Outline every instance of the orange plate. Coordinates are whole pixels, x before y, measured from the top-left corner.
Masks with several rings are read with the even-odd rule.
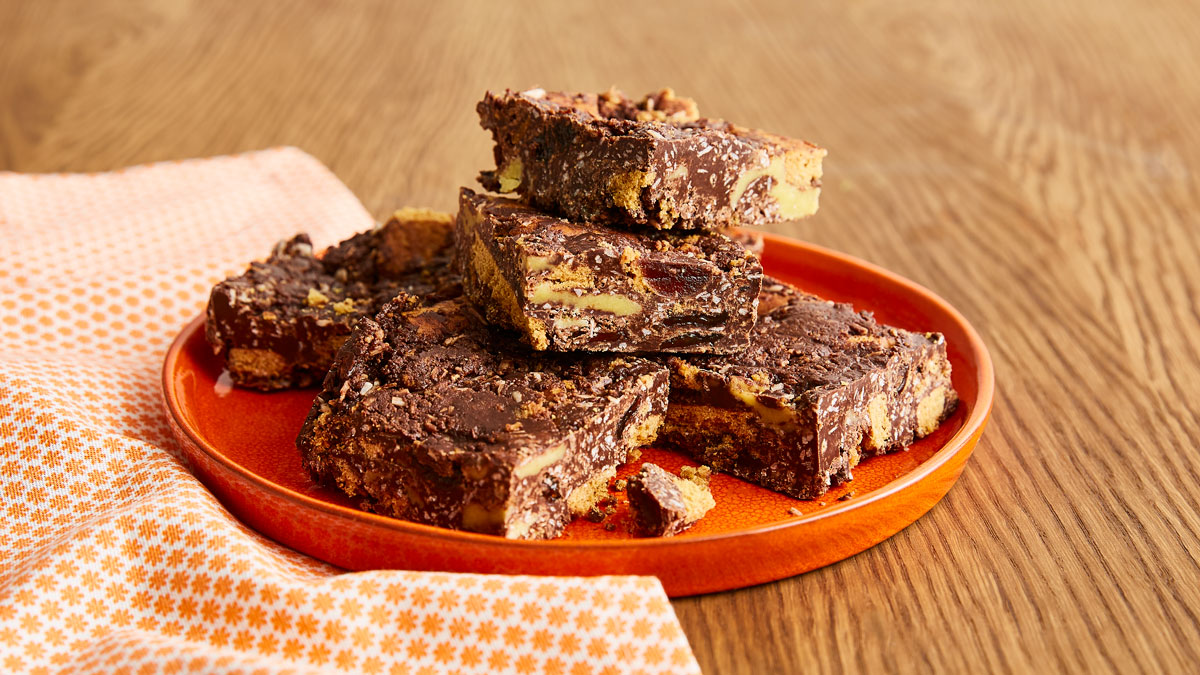
[[[355,570],[383,568],[544,575],[650,574],[660,578],[668,594],[676,597],[738,588],[788,577],[847,558],[881,541],[918,519],[943,497],[956,480],[981,433],[992,404],[994,378],[990,358],[977,333],[956,310],[924,288],[863,261],[809,244],[768,234],[762,262],[769,273],[809,291],[873,311],[881,321],[914,330],[943,332],[947,339],[955,386],[962,400],[956,412],[937,432],[903,452],[868,460],[854,470],[855,479],[815,501],[798,501],[720,474],[710,482],[717,506],[688,532],[672,538],[638,539],[627,532],[628,512],[624,503],[610,519],[618,526],[613,532],[588,521],[573,522],[561,539],[550,541],[511,541],[498,537],[443,529],[362,512],[340,494],[314,484],[304,471],[294,441],[316,393],[310,390],[263,394],[231,388],[205,342],[202,317],[195,320],[177,337],[166,357],[163,374],[164,399],[172,427],[194,472],[236,516],[264,535],[332,564]],[[673,471],[690,461],[674,453],[651,448],[642,457]]]

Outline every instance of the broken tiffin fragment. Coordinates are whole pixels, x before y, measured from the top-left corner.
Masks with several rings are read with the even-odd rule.
[[[666,359],[671,372],[671,401],[660,441],[720,471],[803,500],[818,497],[834,485],[849,479],[860,458],[901,449],[932,432],[953,410],[957,401],[944,337],[935,333],[916,333],[878,324],[870,314],[811,295],[766,277],[759,305],[760,316],[745,352],[719,356],[679,356]]]
[[[817,211],[824,150],[810,143],[699,116],[695,103],[667,89],[635,101],[614,90],[599,95],[536,90],[487,94],[477,107],[482,126],[493,133],[496,170],[482,172],[479,182],[491,191],[518,193],[535,206],[577,221],[647,226],[662,229],[715,229],[731,225],[758,225],[805,217]]]
[[[448,292],[457,293],[458,277],[450,261],[453,228],[450,214],[408,208],[397,211],[383,226],[356,235],[327,250],[323,256],[316,255],[308,235],[301,234],[279,243],[266,261],[252,263],[244,274],[221,281],[211,290],[206,319],[206,336],[215,353],[222,358],[233,382],[242,387],[267,390],[318,385],[358,319],[371,315],[400,291],[435,302]]]
[[[491,322],[517,329],[535,350],[703,353],[726,353],[744,349],[754,322],[762,274],[758,258],[741,244],[720,233],[632,233],[601,225],[568,222],[507,198],[484,195],[463,188],[456,226],[457,255],[467,295],[486,311]]]
[[[375,318],[363,318],[338,356],[296,442],[314,479],[337,488],[375,512],[438,526],[526,539],[558,537],[575,511],[593,506],[616,465],[625,461],[631,448],[653,442],[666,407],[668,378],[665,368],[646,359],[585,357],[570,359],[532,354],[511,336],[488,327],[476,309],[462,296],[426,307],[403,295],[385,306]]]
[[[694,474],[691,479],[673,475],[655,464],[647,463],[642,466],[640,472],[628,479],[626,490],[635,523],[640,533],[646,536],[672,536],[690,527],[716,505],[708,486],[707,474]]]

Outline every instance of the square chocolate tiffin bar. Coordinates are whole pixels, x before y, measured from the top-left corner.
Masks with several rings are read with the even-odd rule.
[[[583,515],[595,506],[616,466],[625,461],[630,449],[652,442],[666,409],[668,383],[667,369],[649,360],[632,357],[576,357],[533,354],[512,336],[491,328],[464,296],[427,307],[398,298],[374,317],[361,320],[335,362],[297,440],[306,466],[316,480],[336,487],[377,513],[439,526],[518,538],[557,537],[573,515]]]
[[[812,499],[849,478],[861,458],[900,449],[931,433],[954,409],[956,402],[944,337],[936,333],[916,333],[878,324],[870,314],[810,295],[768,278],[760,300],[760,315],[747,349],[735,355],[670,357],[671,403],[659,440],[718,470],[800,499]]]
[[[762,274],[760,260],[742,245],[719,233],[628,232],[606,226],[568,222],[508,198],[479,194],[463,188],[456,226],[457,257],[466,291],[494,323],[518,330],[535,350],[636,352],[727,353],[745,348],[753,324]]]
[[[668,89],[635,101],[614,90],[600,95],[552,92],[536,89],[522,92],[488,93],[477,107],[482,126],[493,134],[496,170],[481,172],[480,181],[487,189],[503,193],[516,192],[532,204],[575,221],[605,222],[665,229],[715,229],[732,225],[749,226],[800,218],[817,212],[824,150],[813,144],[700,116],[693,101],[677,97]]]
[[[356,235],[327,250],[322,257],[314,254],[310,238],[304,233],[279,243],[266,260],[252,263],[244,274],[217,283],[211,292],[206,315],[206,336],[215,354],[222,358],[235,385],[266,390],[308,386],[320,382],[358,318],[372,315],[400,291],[434,300],[447,292],[457,293],[457,274],[451,262],[453,229],[451,215],[409,208],[397,211],[384,225]]]

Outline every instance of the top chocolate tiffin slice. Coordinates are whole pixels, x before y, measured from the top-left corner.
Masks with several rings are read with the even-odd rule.
[[[501,193],[516,192],[532,204],[572,220],[664,229],[711,230],[732,225],[751,226],[800,218],[817,212],[824,150],[812,144],[700,116],[692,99],[676,97],[670,88],[635,101],[614,90],[601,94],[571,94],[534,89],[522,92],[488,93],[477,107],[482,126],[493,133],[496,170],[482,172],[479,179],[484,188]]]

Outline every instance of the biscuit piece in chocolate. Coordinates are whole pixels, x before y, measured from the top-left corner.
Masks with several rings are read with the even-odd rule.
[[[737,126],[719,119],[701,118],[692,100],[676,97],[669,88],[636,102],[613,90],[599,95],[552,92],[536,89],[523,92],[488,93],[477,106],[482,126],[494,135],[496,170],[483,172],[479,180],[489,191],[518,192],[534,205],[577,221],[645,225],[661,229],[715,229],[730,225],[757,225],[805,217],[817,211],[824,150],[806,142]]]
[[[402,297],[386,305],[375,318],[362,318],[337,358],[297,440],[308,470],[318,481],[337,487],[372,511],[443,527],[528,539],[558,537],[573,511],[592,507],[598,489],[633,448],[653,441],[667,402],[668,374],[663,366],[642,358],[534,356],[513,336],[490,327],[465,296],[425,307]]]
[[[265,390],[308,386],[320,382],[357,319],[373,314],[400,291],[435,300],[447,292],[456,293],[457,275],[451,263],[452,216],[424,210],[402,209],[380,228],[359,234],[326,251],[322,257],[315,256],[309,236],[301,234],[279,243],[266,261],[252,263],[243,275],[226,279],[213,288],[207,310],[206,334],[213,351],[224,359],[233,382],[240,386]]]
[[[660,440],[721,471],[803,500],[818,497],[832,485],[848,480],[861,457],[898,450],[931,433],[954,409],[957,399],[950,380],[951,371],[944,338],[938,333],[915,333],[878,324],[868,312],[856,312],[849,305],[830,302],[767,278],[760,299],[760,315],[747,350],[736,355],[671,357],[671,402]]]
[[[758,257],[728,237],[718,233],[628,232],[606,226],[566,222],[508,198],[477,194],[463,188],[456,228],[457,255],[466,292],[495,324],[515,328],[535,350],[640,352],[727,353],[745,348],[753,324],[762,274]]]
[[[626,490],[630,505],[638,531],[645,536],[671,536],[688,528],[715,506],[715,502],[705,480],[689,480],[672,474],[652,463],[642,465],[640,472],[628,480]]]

